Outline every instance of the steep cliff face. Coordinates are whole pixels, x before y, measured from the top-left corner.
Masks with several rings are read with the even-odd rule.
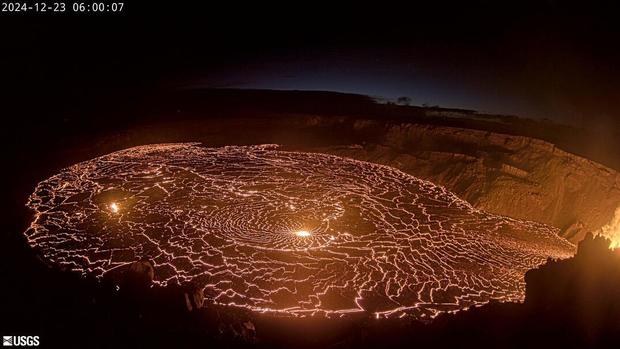
[[[581,241],[587,231],[596,231],[613,219],[615,209],[620,205],[620,174],[599,164],[564,151],[547,142],[526,137],[508,135],[476,130],[413,124],[385,124],[374,121],[357,121],[352,124],[352,133],[381,133],[376,142],[349,146],[325,147],[319,151],[389,165],[416,176],[444,186],[478,208],[498,214],[545,223],[560,228],[564,237],[573,242]]]

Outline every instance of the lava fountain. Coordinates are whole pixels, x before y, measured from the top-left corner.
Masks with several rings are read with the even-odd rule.
[[[390,167],[323,154],[283,151],[272,145],[211,148],[185,143],[148,145],[131,148],[77,164],[38,184],[27,205],[36,213],[26,235],[30,244],[38,249],[48,262],[100,277],[118,267],[147,257],[155,264],[155,283],[161,286],[190,281],[203,288],[211,302],[276,314],[300,316],[316,314],[333,315],[364,311],[379,317],[395,316],[432,317],[443,311],[454,311],[493,300],[516,301],[524,297],[524,273],[549,258],[571,257],[576,247],[557,236],[558,230],[545,225],[497,216],[476,209],[443,188]]]

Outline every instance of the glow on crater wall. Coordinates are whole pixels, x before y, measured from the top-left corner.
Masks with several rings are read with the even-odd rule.
[[[620,248],[620,207],[618,207],[615,212],[613,219],[608,224],[601,228],[601,229],[598,233],[610,239],[612,248]]]

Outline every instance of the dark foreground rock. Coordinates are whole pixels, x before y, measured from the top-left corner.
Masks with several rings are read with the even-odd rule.
[[[149,261],[136,261],[118,275],[99,281],[77,278],[71,273],[54,271],[59,282],[54,289],[55,300],[39,300],[37,310],[27,308],[21,310],[40,321],[35,329],[50,347],[66,346],[63,338],[70,332],[79,347],[113,347],[196,347],[327,348],[482,347],[504,348],[548,347],[613,347],[620,337],[620,251],[609,250],[609,241],[588,235],[580,245],[576,257],[566,260],[552,261],[526,274],[527,287],[525,304],[492,302],[484,306],[452,314],[444,314],[430,322],[423,323],[407,319],[375,319],[371,316],[339,318],[282,318],[249,312],[233,307],[214,305],[212,295],[205,295],[193,284],[159,287],[152,284],[152,266]]]
[[[346,343],[351,348],[353,343],[369,347],[381,345],[385,347],[401,347],[415,343],[424,347],[444,347],[543,348],[607,348],[616,347],[620,336],[620,249],[610,250],[608,240],[588,234],[579,245],[578,254],[573,258],[557,261],[552,260],[526,274],[526,298],[524,304],[492,302],[484,306],[453,314],[444,314],[425,326],[413,324],[398,323],[392,328],[374,323],[368,327],[366,334],[360,333],[356,342]]]
[[[114,302],[116,306],[112,315],[115,320],[116,334],[137,343],[147,342],[156,346],[178,341],[170,336],[184,339],[177,345],[199,347],[206,343],[210,346],[246,346],[272,348],[309,348],[318,347],[349,348],[406,347],[412,345],[427,347],[475,346],[480,347],[606,347],[620,339],[620,251],[609,250],[609,241],[589,235],[580,243],[577,255],[573,258],[559,261],[550,260],[539,268],[528,272],[526,276],[527,289],[525,304],[492,302],[484,306],[453,314],[444,314],[427,323],[404,319],[376,320],[370,316],[342,319],[312,318],[302,319],[266,317],[231,307],[216,306],[194,285],[179,285],[163,288],[150,285],[149,262],[143,261],[134,263],[124,273]]]

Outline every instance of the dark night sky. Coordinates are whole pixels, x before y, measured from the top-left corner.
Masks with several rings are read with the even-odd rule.
[[[410,4],[406,6],[384,2],[367,5],[333,6],[304,5],[270,6],[261,3],[248,7],[237,4],[226,7],[191,7],[174,3],[143,5],[128,3],[126,14],[101,16],[1,16],[0,25],[4,36],[0,63],[4,66],[3,95],[17,94],[21,102],[35,96],[60,107],[87,94],[110,94],[146,90],[154,86],[179,87],[224,87],[327,90],[353,92],[388,98],[410,96],[415,104],[425,103],[534,117],[546,117],[557,121],[596,127],[620,120],[620,32],[615,8],[605,5],[567,5],[564,1],[497,2],[449,3],[435,1],[433,5]]]

